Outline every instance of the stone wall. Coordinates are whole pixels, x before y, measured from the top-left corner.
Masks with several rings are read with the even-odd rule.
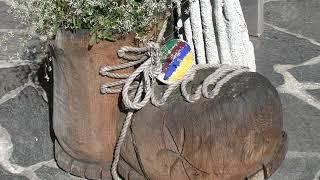
[[[34,180],[41,179],[63,180],[67,179],[71,179],[71,176],[59,169],[57,167],[53,158],[53,145],[52,141],[53,135],[50,125],[48,99],[45,90],[50,90],[51,82],[46,81],[44,72],[45,70],[43,62],[44,56],[44,44],[40,39],[29,34],[26,30],[24,26],[19,23],[19,20],[15,19],[10,12],[10,8],[4,1],[0,1],[0,167],[0,180],[11,180],[30,179]]]

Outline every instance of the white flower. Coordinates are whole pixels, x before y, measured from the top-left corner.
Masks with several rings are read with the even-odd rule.
[[[11,0],[12,4],[13,12],[16,16],[16,18],[33,27],[34,30],[43,35],[51,37],[54,35],[59,28],[70,30],[84,28],[92,31],[111,32],[108,34],[125,34],[131,31],[140,33],[147,30],[157,22],[168,8],[170,8],[168,1],[171,0],[144,0],[142,4],[136,1],[138,0],[126,0],[122,4],[123,0],[42,0]]]

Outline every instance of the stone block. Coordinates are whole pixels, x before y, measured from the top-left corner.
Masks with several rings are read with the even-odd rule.
[[[71,175],[61,170],[62,169],[55,168],[44,166],[39,169],[35,171],[35,172],[40,179],[45,180],[64,180],[71,179]]]
[[[276,86],[283,84],[283,79],[281,75],[273,71],[273,66],[276,64],[299,64],[304,62],[319,55],[320,47],[311,43],[307,40],[300,38],[294,36],[286,33],[281,32],[267,26],[264,32],[261,37],[252,39],[253,44],[254,42],[257,68],[257,72],[261,73],[264,75]]]
[[[28,76],[31,72],[29,66],[17,66],[19,67],[10,68],[0,69],[0,98],[5,94],[28,82]]]
[[[50,128],[48,104],[47,104],[33,87],[27,87],[16,97],[0,105],[0,123],[2,127],[6,128],[11,136],[12,143],[14,148],[12,157],[10,158],[11,162],[15,163],[21,166],[29,166],[35,164],[39,162],[48,160],[53,159],[53,153],[52,132]]]
[[[272,1],[265,4],[265,20],[266,22],[288,30],[288,31],[300,34],[302,34],[307,37],[312,38],[320,42],[320,15],[319,11],[320,7],[320,0],[293,0],[287,1],[283,1]]]

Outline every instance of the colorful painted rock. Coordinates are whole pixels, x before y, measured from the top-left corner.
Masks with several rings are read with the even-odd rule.
[[[171,84],[179,80],[183,79],[186,74],[192,67],[194,63],[194,57],[193,52],[190,45],[186,42],[182,40],[177,39],[173,39],[168,42],[161,48],[161,52],[162,56],[161,63],[162,67],[161,72],[158,77],[159,78],[157,79],[166,84]]]

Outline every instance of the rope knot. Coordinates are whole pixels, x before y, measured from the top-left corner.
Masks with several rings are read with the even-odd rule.
[[[152,42],[148,42],[146,48],[147,46],[148,50],[147,53],[151,60],[151,62],[149,72],[151,77],[154,78],[158,76],[161,72],[161,66],[160,61],[161,59],[159,51],[160,51],[160,45],[158,43]]]
[[[160,48],[158,43],[152,42],[148,42],[150,43],[147,43],[146,47],[148,51],[147,52],[148,56],[152,58],[156,58],[159,54],[159,50]]]

